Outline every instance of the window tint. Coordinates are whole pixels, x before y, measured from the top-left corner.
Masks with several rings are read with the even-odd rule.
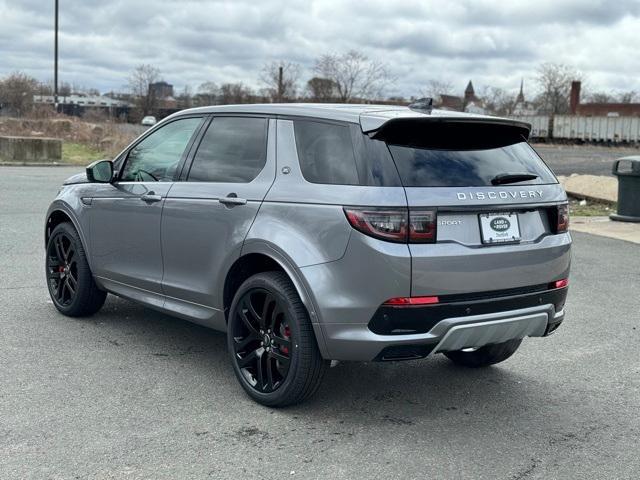
[[[536,179],[518,182],[513,185],[527,185],[556,183],[555,177],[533,149],[525,141],[513,145],[481,150],[443,150],[416,148],[394,145],[389,145],[389,149],[397,166],[403,185],[411,187],[480,186],[491,186],[493,178],[500,174],[511,173],[532,173],[538,176]]]
[[[356,141],[356,162],[360,181],[360,185],[371,186],[384,186],[391,187],[402,186],[398,173],[386,144],[384,141],[371,139],[367,135],[363,134],[359,125],[352,126],[352,134]]]
[[[174,174],[186,147],[195,131],[201,122],[201,118],[186,118],[174,121],[162,127],[148,136],[133,148],[129,153],[120,177],[120,181],[173,181]]]
[[[247,183],[256,178],[263,168],[266,161],[267,119],[262,118],[222,117],[216,117],[212,122],[202,140],[196,154],[188,177],[188,181],[243,183]]]
[[[341,125],[309,121],[295,121],[294,125],[297,149],[302,173],[306,180],[313,183],[353,185],[358,185],[359,181],[352,141],[349,127]]]

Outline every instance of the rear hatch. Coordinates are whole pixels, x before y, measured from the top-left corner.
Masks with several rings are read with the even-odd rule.
[[[411,296],[446,295],[513,290],[524,287],[538,288],[551,282],[566,277],[569,266],[569,238],[566,232],[566,196],[553,174],[527,142],[528,130],[525,125],[514,122],[472,117],[468,119],[398,119],[387,122],[371,138],[387,143],[406,192],[410,226],[413,218],[433,218],[436,231],[433,240],[423,243],[408,240],[412,259]]]

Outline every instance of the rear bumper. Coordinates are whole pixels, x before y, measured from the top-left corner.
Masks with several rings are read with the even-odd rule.
[[[484,314],[453,317],[441,320],[425,333],[386,335],[374,333],[367,324],[323,324],[324,334],[330,359],[341,360],[367,361],[376,360],[404,360],[422,358],[434,353],[465,348],[476,348],[490,344],[528,337],[540,337],[550,335],[564,319],[564,309],[557,310],[553,303],[538,306]]]
[[[470,320],[489,321],[518,316],[521,311],[527,313],[547,312],[547,334],[562,322],[564,298],[559,302],[540,291],[526,291],[533,297],[523,300],[521,291],[537,285],[546,290],[549,283],[569,276],[571,238],[568,234],[550,235],[533,244],[496,246],[485,248],[473,248],[447,243],[424,245],[423,257],[412,257],[408,245],[381,241],[353,231],[344,256],[338,260],[299,268],[300,277],[310,295],[313,308],[311,317],[322,354],[325,359],[367,361],[377,359],[386,348],[416,346],[419,358],[428,355],[446,332],[440,333],[434,329],[437,323],[452,320],[463,322]],[[391,297],[437,296],[447,302],[437,306],[438,314],[430,317],[415,309],[413,322],[429,328],[415,328],[393,318],[392,329],[400,325],[400,331],[390,332],[371,328],[371,322],[379,313],[381,305]],[[478,291],[484,291],[487,298],[477,299]],[[487,343],[496,343],[491,337]]]

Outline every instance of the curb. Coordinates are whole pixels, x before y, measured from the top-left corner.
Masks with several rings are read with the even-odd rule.
[[[615,205],[617,202],[611,200],[598,197],[582,193],[569,190],[565,190],[568,196],[579,200],[588,200],[594,202],[605,204],[611,206]]]
[[[590,175],[578,175],[574,174],[569,176],[558,176],[558,180],[569,196],[580,200],[584,199],[613,206],[617,201],[617,179],[613,177]]]
[[[0,162],[0,166],[8,166],[13,167],[17,166],[34,167],[60,167],[73,166],[82,167],[80,165],[69,163],[47,162],[48,163],[40,162]]]
[[[570,231],[584,233],[633,243],[640,244],[640,224],[636,223],[619,222],[610,220],[608,216],[576,216],[571,218],[570,227]]]

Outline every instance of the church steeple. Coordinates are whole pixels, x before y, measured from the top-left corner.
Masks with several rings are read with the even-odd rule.
[[[475,92],[473,86],[472,81],[470,80],[464,92],[464,103],[465,105],[471,102],[471,101],[475,100]]]
[[[516,99],[516,103],[524,103],[525,100],[523,90],[523,79],[521,79],[520,91]]]
[[[472,96],[475,94],[473,85],[471,80],[470,80],[465,90],[465,96]]]

